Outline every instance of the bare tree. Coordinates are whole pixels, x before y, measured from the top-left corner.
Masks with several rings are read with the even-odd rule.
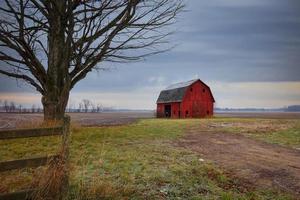
[[[22,113],[22,104],[19,104],[18,109],[19,113]]]
[[[33,104],[31,108],[31,112],[34,113],[36,112],[36,108],[34,104]]]
[[[5,112],[9,112],[9,107],[10,109],[8,101],[6,99],[3,104],[4,106]]]
[[[90,105],[91,109],[91,112],[94,112],[92,113],[96,112],[96,106],[92,101]]]
[[[88,112],[89,108],[91,105],[91,101],[87,99],[83,99],[82,102],[84,110],[84,112]]]
[[[11,101],[9,107],[9,112],[14,112],[16,108],[15,102]]]
[[[97,104],[97,108],[96,109],[98,113],[101,112],[102,112],[103,108],[104,107],[100,104]]]
[[[183,8],[182,0],[103,0],[99,1],[93,0],[2,0],[0,4],[0,59],[1,63],[0,73],[17,79],[21,79],[30,84],[41,93],[45,120],[59,119],[63,117],[71,89],[91,71],[105,69],[104,62],[125,62],[139,60],[147,56],[168,50],[169,46],[161,45],[167,42],[167,37],[171,32],[168,26],[174,23],[177,15]]]

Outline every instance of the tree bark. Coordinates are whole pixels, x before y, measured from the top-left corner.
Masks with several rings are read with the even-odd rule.
[[[49,49],[48,62],[47,77],[45,89],[45,93],[42,98],[42,103],[44,107],[44,120],[48,121],[51,120],[62,120],[64,116],[66,106],[68,102],[70,89],[71,89],[71,79],[68,71],[70,63],[71,47],[71,43],[69,39],[65,34],[67,28],[70,28],[70,23],[68,23],[67,18],[64,13],[66,5],[64,1],[59,0],[55,0],[55,4],[58,10],[52,12],[49,16],[49,24],[48,45]]]
[[[47,121],[58,121],[63,119],[65,112],[65,111],[69,97],[69,91],[68,93],[63,95],[59,97],[51,96],[51,94],[45,95],[42,97],[42,101],[44,113],[44,120]]]

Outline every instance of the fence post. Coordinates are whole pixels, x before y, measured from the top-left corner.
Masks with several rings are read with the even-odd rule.
[[[64,200],[68,198],[69,180],[69,145],[70,127],[70,116],[66,115],[64,118],[63,122],[63,126],[62,145],[62,162],[64,166],[64,175],[61,188],[61,193],[60,195],[62,200]]]

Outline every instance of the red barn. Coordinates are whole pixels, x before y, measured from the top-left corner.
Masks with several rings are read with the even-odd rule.
[[[174,84],[168,87],[161,92],[157,100],[157,117],[185,118],[192,118],[209,117],[213,115],[213,105],[215,101],[211,91],[209,87],[203,82],[199,79],[191,80],[191,81]]]

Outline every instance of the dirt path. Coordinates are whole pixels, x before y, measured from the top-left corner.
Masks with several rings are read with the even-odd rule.
[[[218,165],[231,175],[255,186],[266,188],[274,187],[300,196],[300,151],[271,144],[270,144],[255,140],[239,134],[235,134],[214,132],[202,132],[196,129],[191,129],[185,137],[179,140],[176,145],[187,148],[199,153],[203,159],[212,161]]]

